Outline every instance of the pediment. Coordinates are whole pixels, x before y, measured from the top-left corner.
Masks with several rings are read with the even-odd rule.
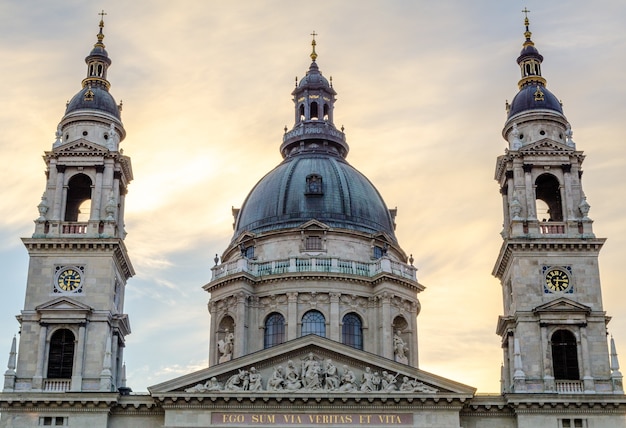
[[[322,230],[326,231],[330,229],[330,227],[324,223],[321,222],[315,219],[313,219],[306,222],[299,226],[299,229],[304,230],[312,230],[317,231]]]
[[[211,395],[222,397],[232,394],[238,396],[259,394],[263,396],[300,394],[317,395],[367,394],[373,396],[396,394],[413,394],[433,396],[444,394],[459,394],[471,396],[476,392],[475,388],[361,350],[315,335],[308,335],[303,337],[170,380],[147,388],[152,395],[161,397]],[[376,390],[371,390],[370,385],[375,385]],[[381,380],[386,375],[386,383]]]
[[[587,306],[564,297],[562,297],[551,301],[535,308],[534,312],[538,313],[557,312],[564,313],[562,312],[574,313],[587,314],[591,312],[591,308]]]
[[[89,141],[81,137],[80,139],[70,142],[64,144],[54,149],[54,154],[61,155],[65,154],[69,155],[86,154],[99,154],[103,155],[109,152],[109,150],[102,146]]]
[[[546,138],[544,138],[528,145],[523,146],[519,151],[523,153],[527,153],[530,154],[538,152],[544,153],[547,152],[555,152],[559,154],[566,152],[573,152],[576,150],[574,148],[562,143]]]
[[[38,306],[36,310],[40,317],[40,321],[51,323],[84,322],[87,321],[89,314],[94,310],[90,307],[67,297],[59,297],[59,298]]]
[[[60,297],[44,304],[37,306],[36,310],[40,312],[51,311],[75,311],[88,312],[93,309],[89,306],[81,303],[72,299],[65,297]]]
[[[239,236],[235,242],[238,245],[245,242],[255,239],[255,234],[246,231]]]

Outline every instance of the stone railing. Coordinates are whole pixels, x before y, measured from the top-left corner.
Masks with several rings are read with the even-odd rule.
[[[71,386],[71,379],[44,379],[43,388],[44,392],[62,392],[69,391]]]
[[[62,224],[62,234],[85,234],[87,233],[88,223],[84,222],[84,223],[80,222],[82,223],[68,223]]]
[[[579,380],[555,380],[556,391],[559,393],[569,394],[574,393],[584,393],[583,381]]]
[[[416,273],[417,269],[413,266],[392,260],[386,257],[370,262],[364,262],[334,258],[313,257],[309,258],[302,258],[295,257],[291,258],[269,261],[257,261],[244,258],[212,267],[212,281],[241,272],[245,272],[256,277],[287,273],[310,272],[325,272],[370,277],[383,273],[390,273],[410,280],[417,281]]]
[[[566,234],[566,223],[548,222],[540,222],[539,225],[539,230],[541,235],[546,235],[551,234],[549,235]]]

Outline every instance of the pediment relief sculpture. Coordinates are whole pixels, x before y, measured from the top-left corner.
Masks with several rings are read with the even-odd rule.
[[[391,393],[396,392],[405,393],[437,393],[439,390],[418,380],[402,374],[376,368],[366,367],[360,369],[344,364],[339,368],[331,358],[323,359],[311,352],[302,359],[289,359],[284,365],[277,365],[266,370],[257,370],[254,366],[244,369],[240,368],[236,373],[222,375],[223,378],[213,376],[204,382],[184,389],[188,393],[235,392],[310,392],[314,391],[333,392]]]

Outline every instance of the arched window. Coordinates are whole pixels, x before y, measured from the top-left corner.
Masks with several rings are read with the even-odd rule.
[[[282,314],[276,313],[272,313],[267,317],[265,322],[264,345],[264,349],[272,347],[282,343],[285,341],[285,320]]]
[[[49,350],[47,378],[66,379],[70,379],[72,375],[75,341],[74,333],[67,329],[61,329],[54,332],[51,337]]]
[[[299,108],[300,121],[306,120],[305,119],[305,108],[303,104],[301,104]]]
[[[65,215],[65,221],[78,221],[81,206],[86,201],[91,200],[91,189],[92,181],[87,175],[81,174],[77,174],[70,179],[68,183],[67,199]]]
[[[342,343],[357,349],[363,349],[363,343],[362,322],[359,316],[353,313],[348,313],[343,317],[342,324]]]
[[[563,221],[563,215],[561,199],[560,186],[558,179],[552,174],[545,173],[539,176],[535,181],[536,191],[536,199],[544,202],[547,207],[547,213],[543,213],[537,212],[538,219],[542,219],[544,217],[549,221]]]
[[[318,105],[316,102],[312,102],[310,105],[310,116],[311,120],[317,120],[319,117]]]
[[[324,104],[323,109],[323,119],[327,121],[328,119],[329,121],[329,108],[328,104]]]
[[[551,344],[554,375],[556,380],[580,380],[579,373],[576,339],[573,333],[567,330],[558,330],[552,335]]]
[[[302,319],[301,336],[304,336],[310,334],[315,334],[326,338],[325,318],[321,312],[313,310],[304,314]]]

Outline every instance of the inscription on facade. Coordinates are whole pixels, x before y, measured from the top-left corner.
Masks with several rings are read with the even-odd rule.
[[[238,425],[242,424],[251,425],[288,425],[323,426],[330,425],[335,426],[339,425],[352,426],[377,426],[381,425],[394,426],[413,425],[413,415],[409,413],[384,413],[376,414],[350,413],[346,414],[342,413],[316,414],[272,413],[236,413],[214,412],[211,416],[211,425]]]

